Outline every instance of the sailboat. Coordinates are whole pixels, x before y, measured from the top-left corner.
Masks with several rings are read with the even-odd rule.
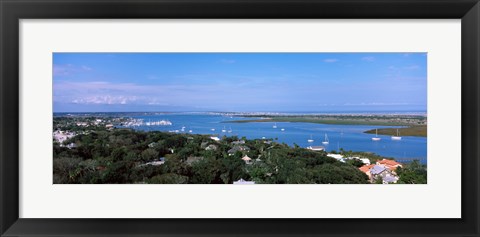
[[[372,141],[379,141],[382,139],[378,137],[378,129],[376,129],[376,136],[372,138]]]
[[[224,128],[221,130],[224,134],[226,132],[225,125]]]
[[[329,142],[327,134],[325,132],[325,140],[321,143],[326,145],[329,144]]]
[[[215,131],[215,128],[212,128],[211,131]]]
[[[232,128],[230,127],[228,131],[228,133],[232,133]]]
[[[403,137],[399,136],[399,131],[397,128],[397,135],[395,136],[391,136],[391,139],[394,140],[401,140],[402,138]]]
[[[284,127],[283,129],[282,127],[281,131],[285,131]]]
[[[276,122],[273,126],[273,128],[277,128]]]
[[[311,139],[309,139],[306,141],[310,143],[314,142],[313,137],[312,139],[312,134],[310,138]]]

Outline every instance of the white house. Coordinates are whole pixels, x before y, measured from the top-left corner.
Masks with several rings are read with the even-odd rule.
[[[213,136],[211,137],[209,138],[215,141],[220,141],[220,138],[215,136]]]
[[[345,163],[345,157],[344,159],[343,155],[339,154],[327,154],[327,156],[335,159],[338,161]]]
[[[321,146],[311,146],[307,147],[307,149],[315,151],[324,151],[325,149],[325,147]]]
[[[248,184],[246,185],[251,184],[255,184],[255,182],[253,181],[246,181],[242,179],[241,179],[237,181],[232,182],[234,183],[232,184]]]
[[[252,159],[246,155],[242,158],[240,158],[244,161],[245,161],[246,164],[251,164],[251,161]]]

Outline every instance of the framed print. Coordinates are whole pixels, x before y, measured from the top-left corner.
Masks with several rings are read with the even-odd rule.
[[[322,1],[160,1],[4,1],[0,4],[2,16],[1,133],[1,236],[53,235],[77,236],[88,235],[223,235],[230,236],[269,235],[356,236],[360,235],[411,236],[435,235],[456,236],[478,236],[478,175],[479,5],[478,1]]]

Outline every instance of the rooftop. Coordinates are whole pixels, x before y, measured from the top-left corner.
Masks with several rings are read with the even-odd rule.
[[[310,146],[306,148],[312,150],[317,151],[321,151],[325,150],[325,147],[321,146]]]
[[[387,176],[383,178],[383,181],[389,183],[393,183],[397,181],[398,179],[397,177],[393,176]]]
[[[383,159],[384,160],[377,161],[377,163],[382,164],[393,166],[397,166],[401,165],[401,164],[393,160]]]
[[[365,165],[359,168],[362,172],[367,173],[369,170],[370,172],[370,169],[374,166],[376,166],[372,164],[370,165]]]
[[[332,158],[339,159],[343,158],[343,155],[339,154],[328,154],[326,155]]]
[[[379,174],[386,170],[386,168],[382,166],[376,165],[374,165],[370,170],[371,174],[372,174],[374,175]]]
[[[253,181],[246,181],[242,179],[241,179],[237,181],[232,182],[234,183],[232,184],[255,184],[255,182]]]

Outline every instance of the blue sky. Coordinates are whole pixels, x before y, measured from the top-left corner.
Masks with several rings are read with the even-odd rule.
[[[197,111],[330,112],[375,111],[426,111],[427,95],[427,53],[422,53],[53,53],[53,112],[175,111]]]

